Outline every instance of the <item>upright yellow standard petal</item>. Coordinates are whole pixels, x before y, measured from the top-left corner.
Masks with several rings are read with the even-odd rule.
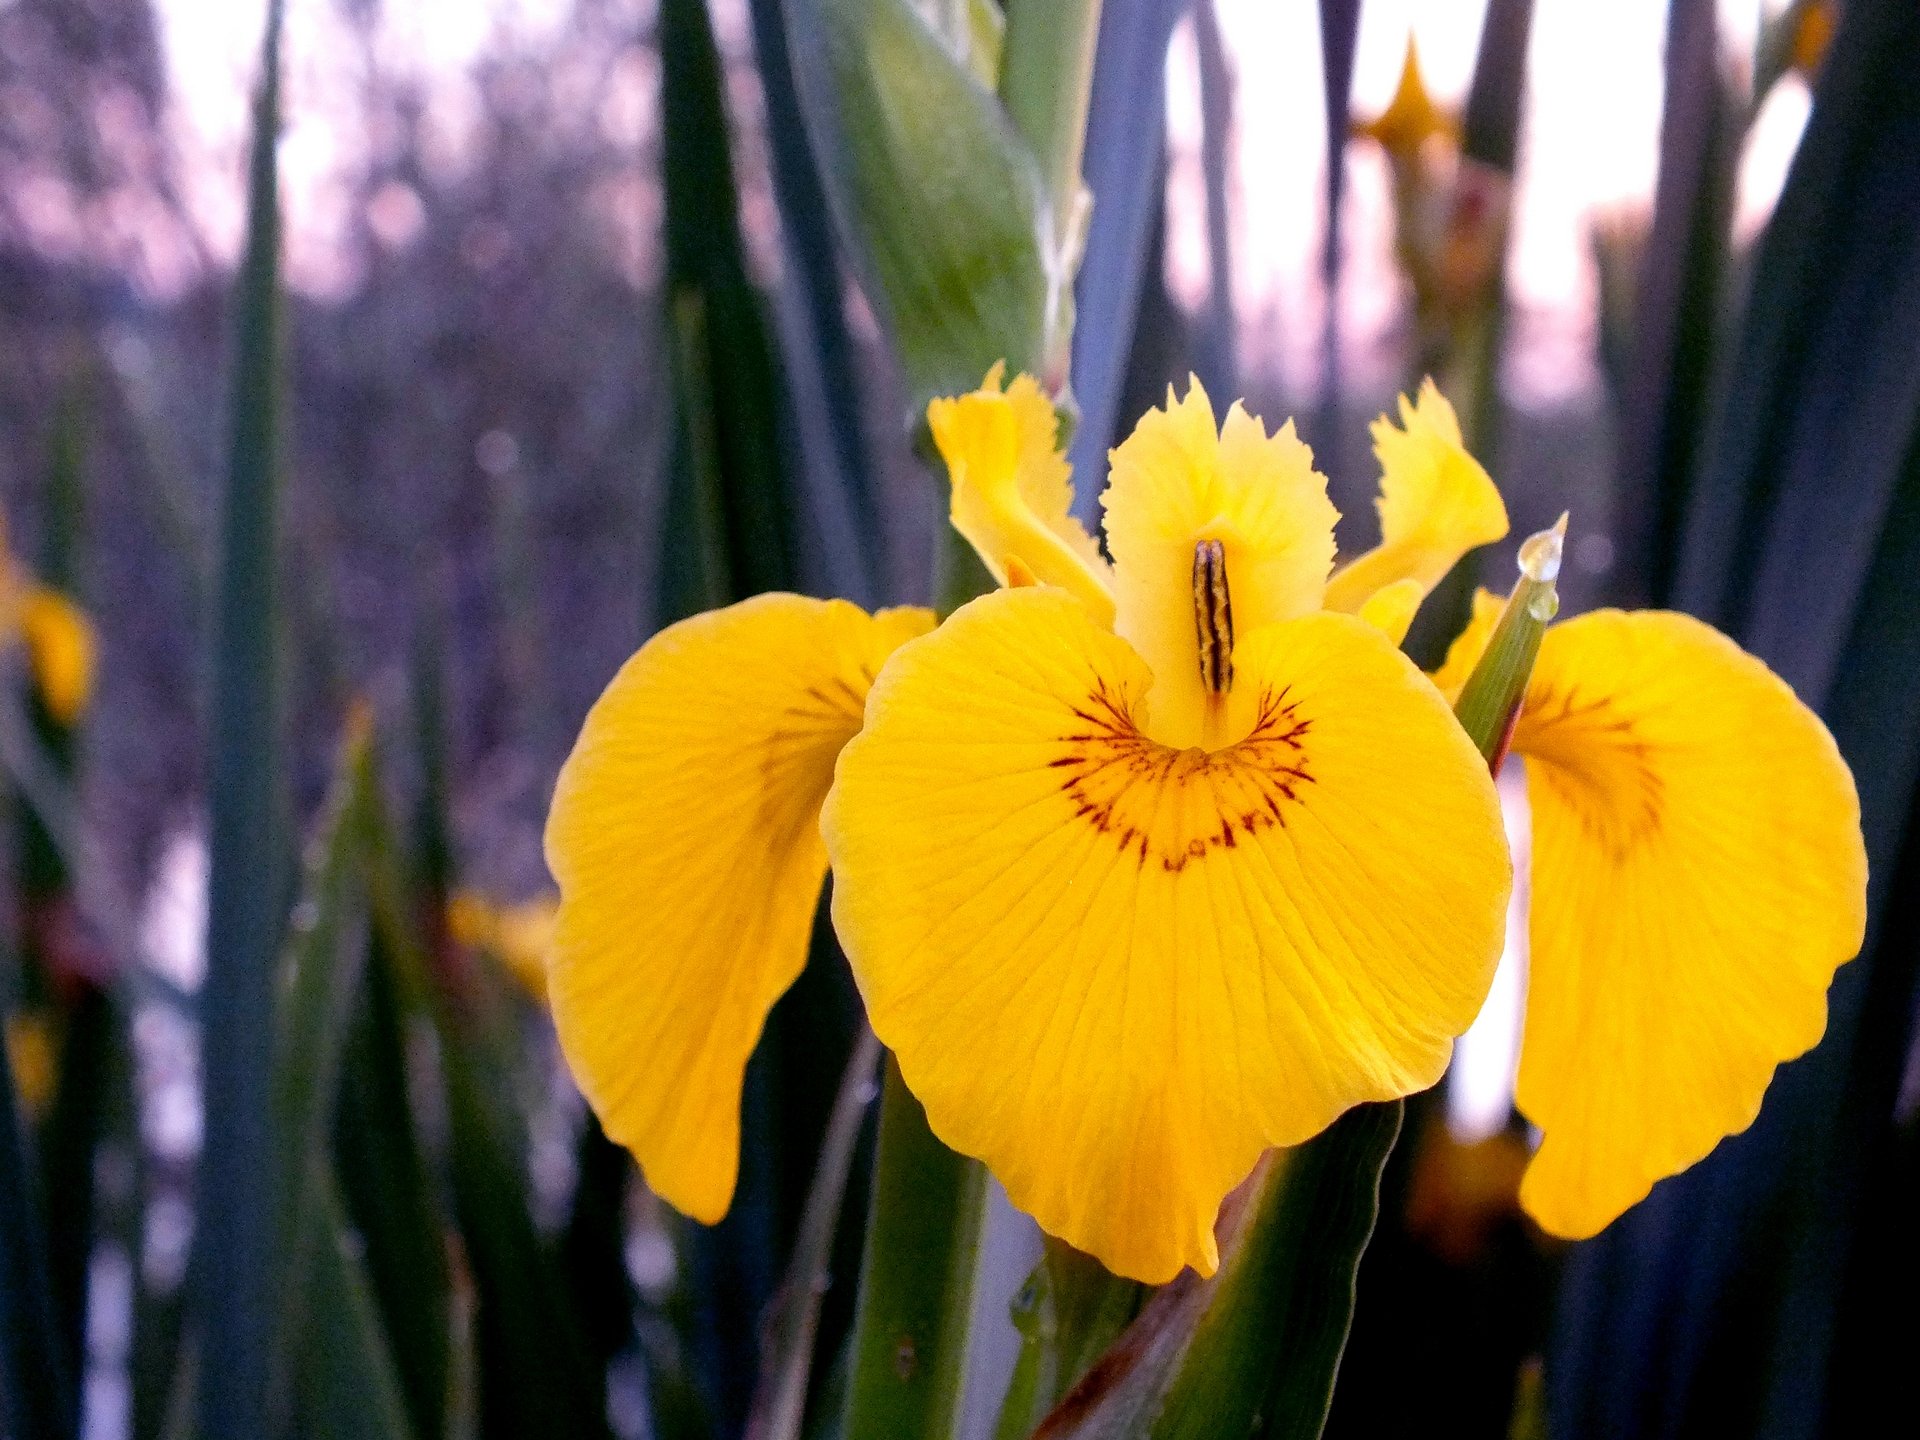
[[[1373,423],[1374,450],[1382,469],[1378,505],[1382,542],[1335,574],[1326,589],[1327,608],[1355,613],[1375,591],[1406,577],[1417,581],[1423,594],[1432,590],[1467,550],[1502,539],[1510,527],[1503,501],[1488,474],[1465,449],[1454,410],[1430,379],[1422,383],[1417,401],[1399,397],[1400,425],[1383,415]]]
[[[822,824],[835,869],[834,918],[877,1029],[945,1142],[984,1161],[1043,1228],[1146,1283],[1218,1265],[1213,1229],[1220,1201],[1269,1146],[1302,1143],[1355,1103],[1399,1096],[1434,1082],[1484,997],[1500,947],[1509,868],[1496,798],[1483,764],[1433,688],[1379,632],[1353,618],[1317,612],[1246,635],[1234,653],[1238,683],[1259,695],[1260,720],[1241,742],[1215,752],[1167,747],[1144,733],[1139,717],[1156,682],[1134,650],[1056,589],[1002,590],[965,606],[934,634],[901,650],[875,687],[865,730],[843,751]]]
[[[1296,437],[1290,421],[1272,436],[1236,402],[1217,432],[1210,400],[1196,378],[1182,400],[1169,391],[1166,408],[1149,412],[1111,456],[1109,483],[1102,496],[1105,532],[1115,564],[1116,631],[1130,642],[1153,674],[1150,728],[1154,738],[1178,747],[1203,741],[1206,700],[1194,621],[1195,545],[1220,541],[1231,586],[1232,624],[1239,635],[1320,609],[1334,550],[1333,527],[1337,517],[1308,447]]]
[[[889,611],[870,617],[851,604],[774,593],[689,619],[656,635],[625,665],[593,708],[559,779],[546,835],[547,858],[561,893],[546,980],[555,1023],[572,1071],[611,1136],[633,1150],[654,1190],[682,1212],[708,1223],[724,1215],[736,1183],[742,1074],[769,1010],[802,969],[827,861],[816,823],[838,751],[861,723],[868,688],[889,652],[933,623],[924,610]]]
[[[1857,954],[1864,928],[1866,863],[1853,780],[1824,726],[1766,666],[1706,625],[1672,613],[1597,611],[1548,630],[1513,743],[1527,761],[1533,837],[1530,982],[1517,1101],[1545,1137],[1522,1185],[1522,1204],[1548,1231],[1584,1238],[1753,1120],[1776,1065],[1811,1048],[1825,1029],[1827,989],[1837,966]]]
[[[63,594],[42,585],[29,585],[21,599],[17,620],[35,682],[48,713],[62,725],[73,726],[85,710],[92,695],[96,665],[96,645],[93,627],[85,613]]]
[[[965,396],[932,400],[928,408],[928,424],[951,480],[950,521],[974,548],[996,581],[1007,585],[1012,569],[1078,594],[1104,623],[1112,620],[1109,570],[1094,541],[1070,512],[1073,495],[1069,465],[1057,444],[1058,419],[1051,401],[1034,378],[1021,373],[1001,392],[1002,365],[995,365],[980,389]]]

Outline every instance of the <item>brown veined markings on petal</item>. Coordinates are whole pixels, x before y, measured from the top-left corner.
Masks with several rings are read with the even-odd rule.
[[[1653,741],[1645,737],[1610,695],[1583,693],[1577,682],[1566,688],[1536,685],[1528,694],[1516,729],[1514,748],[1539,764],[1539,781],[1552,789],[1578,818],[1584,833],[1617,861],[1662,828],[1667,800]]]
[[[1042,587],[984,596],[892,664],[877,682],[864,729],[843,752],[823,824],[835,865],[834,918],[879,1032],[943,1141],[987,1161],[1020,1208],[1118,1271],[1158,1284],[1187,1264],[1210,1271],[1218,1202],[1270,1145],[1299,1144],[1352,1104],[1430,1085],[1483,997],[1502,929],[1507,861],[1491,781],[1438,694],[1376,630],[1350,617],[1317,613],[1248,636],[1235,655],[1250,706],[1266,691],[1276,697],[1258,742],[1213,753],[1157,747],[1139,738],[1154,680],[1138,655],[1069,596]],[[1075,768],[1091,771],[1093,812],[1067,792]],[[1241,825],[1273,799],[1286,823]],[[1146,849],[1120,843],[1128,825],[1150,837]],[[1087,766],[1054,765],[1078,751]]]
[[[755,749],[763,779],[762,816],[787,809],[797,781],[803,781],[815,808],[831,784],[833,759],[839,744],[859,728],[864,709],[865,689],[871,685],[873,673],[864,663],[858,667],[864,684],[858,690],[841,674],[808,686],[800,697],[785,707],[780,722]],[[831,737],[834,748],[826,749],[822,743]],[[809,778],[803,773],[809,770],[818,772]]]
[[[1253,728],[1241,742],[1216,752],[1168,747],[1143,735],[1129,712],[1114,700],[1103,680],[1096,679],[1089,706],[1072,711],[1085,727],[1060,738],[1067,751],[1048,764],[1060,772],[1060,787],[1075,804],[1077,816],[1113,838],[1122,852],[1134,852],[1142,866],[1154,861],[1175,874],[1217,849],[1234,849],[1236,831],[1249,836],[1266,827],[1285,824],[1285,805],[1296,800],[1299,787],[1313,782],[1306,741],[1311,725],[1285,691],[1261,690]],[[1175,809],[1172,833],[1155,823],[1171,796]]]

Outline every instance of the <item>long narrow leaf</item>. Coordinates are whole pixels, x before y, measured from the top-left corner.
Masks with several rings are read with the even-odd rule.
[[[371,937],[359,1010],[348,1037],[333,1137],[334,1166],[346,1219],[361,1238],[365,1271],[384,1329],[413,1430],[424,1439],[445,1435],[450,1358],[451,1295],[446,1252],[447,1226],[419,1144],[407,1070],[404,1004],[385,939],[377,933]]]
[[[195,1246],[201,1346],[199,1405],[201,1440],[255,1440],[267,1433],[269,1345],[274,1329],[272,1297],[272,980],[281,922],[278,880],[275,599],[279,220],[276,161],[281,0],[270,0],[249,170],[247,239],[238,286],[238,317],[232,356],[231,445],[224,503],[210,735],[210,857],[208,959],[203,1004],[206,1145],[202,1161]]]
[[[0,1412],[0,1430],[21,1440],[68,1440],[75,1432],[66,1358],[59,1336],[46,1264],[45,1238],[37,1182],[22,1129],[8,1057],[0,1050]]]
[[[1069,449],[1075,475],[1098,478],[1115,435],[1144,276],[1149,263],[1165,138],[1164,95],[1166,58],[1171,32],[1190,0],[1140,0],[1105,6],[1096,48],[1083,167],[1087,183],[1095,198],[1077,282],[1071,377],[1081,416]],[[1100,486],[1085,480],[1076,487],[1076,505],[1083,518],[1092,518]]]
[[[1693,474],[1705,436],[1710,384],[1721,310],[1721,292],[1729,257],[1734,149],[1733,104],[1721,75],[1715,0],[1674,0],[1668,20],[1660,164],[1651,231],[1635,294],[1632,341],[1620,401],[1619,509],[1625,528],[1614,586],[1622,603],[1664,603],[1671,585]]]
[[[272,1090],[275,1157],[273,1256],[279,1281],[270,1368],[276,1412],[286,1406],[293,1373],[303,1348],[301,1337],[320,1303],[306,1288],[318,1252],[330,1243],[321,1209],[331,1170],[330,1140],[341,1064],[367,950],[365,865],[373,800],[369,718],[361,712],[350,722],[327,823],[317,839],[286,955],[275,1014]]]
[[[768,116],[767,130],[775,196],[779,206],[784,250],[796,270],[796,322],[785,349],[789,404],[804,435],[812,424],[823,430],[831,458],[829,494],[816,496],[831,570],[841,571],[835,592],[867,605],[879,596],[879,570],[886,528],[865,439],[858,357],[846,319],[845,289],[827,201],[807,140],[781,0],[750,0],[756,54]],[[837,541],[843,531],[851,541],[844,551]]]
[[[319,1157],[309,1173],[318,1237],[308,1261],[308,1302],[296,1375],[299,1440],[416,1440],[361,1253],[352,1242],[342,1203],[325,1157]],[[417,1432],[421,1440],[431,1440],[435,1432]]]

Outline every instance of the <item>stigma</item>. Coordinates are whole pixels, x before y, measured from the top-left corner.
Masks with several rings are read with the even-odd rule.
[[[1209,696],[1223,696],[1232,690],[1234,675],[1232,655],[1234,637],[1231,600],[1222,541],[1210,539],[1198,542],[1195,547],[1192,576],[1198,664],[1202,684]]]

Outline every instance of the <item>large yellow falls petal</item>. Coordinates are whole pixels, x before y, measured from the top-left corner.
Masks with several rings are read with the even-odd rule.
[[[558,781],[546,837],[547,858],[562,895],[548,959],[547,984],[554,1020],[572,1071],[611,1136],[633,1150],[653,1188],[682,1212],[709,1223],[725,1214],[736,1180],[743,1071],[771,1007],[802,969],[827,860],[816,821],[840,747],[859,728],[870,681],[895,646],[933,623],[925,611],[891,611],[870,617],[851,604],[774,593],[694,617],[660,632],[626,663],[592,710]]]
[[[1002,366],[996,364],[979,390],[960,397],[936,399],[928,404],[928,424],[951,480],[950,520],[1001,585],[1009,583],[1009,569],[1016,566],[1040,582],[1060,586],[1080,596],[1103,622],[1110,622],[1113,608],[1108,567],[1095,542],[1070,512],[1073,495],[1069,465],[1057,444],[1058,418],[1051,402],[1036,380],[1022,373],[1001,391]]]
[[[1196,544],[1214,539],[1222,543],[1235,629],[1240,635],[1320,609],[1333,554],[1336,513],[1307,446],[1297,438],[1290,421],[1272,436],[1236,402],[1218,432],[1209,398],[1196,379],[1182,400],[1169,391],[1166,408],[1147,412],[1129,438],[1112,452],[1108,486],[1102,496],[1106,537],[1115,563],[1116,630],[1136,648],[1153,675],[1152,722],[1154,737],[1178,746],[1201,740],[1206,706],[1195,631],[1194,572]]]
[[[1218,1264],[1213,1231],[1219,1203],[1268,1146],[1302,1143],[1353,1104],[1405,1094],[1435,1081],[1486,993],[1499,949],[1510,872],[1495,794],[1482,762],[1430,684],[1370,625],[1319,612],[1253,633],[1235,650],[1238,682],[1259,692],[1260,720],[1244,741],[1215,753],[1159,745],[1139,725],[1152,679],[1136,652],[1059,591],[1032,587],[982,597],[897,655],[875,689],[865,730],[844,750],[822,822],[835,869],[834,918],[878,1032],[945,1142],[988,1163],[1019,1207],[1117,1272],[1152,1283]]]
[[[1376,591],[1405,577],[1416,580],[1424,592],[1431,591],[1467,551],[1503,538],[1510,527],[1503,501],[1488,474],[1465,448],[1454,410],[1431,380],[1424,381],[1415,402],[1399,397],[1400,425],[1383,415],[1373,423],[1374,450],[1383,470],[1378,505],[1382,542],[1334,574],[1325,591],[1327,608],[1353,613]]]
[[[1584,1238],[1753,1120],[1776,1065],[1809,1049],[1824,1032],[1827,990],[1836,967],[1857,953],[1864,929],[1866,865],[1853,780],[1824,726],[1766,666],[1706,625],[1672,613],[1597,611],[1548,630],[1513,743],[1527,759],[1533,840],[1530,982],[1517,1103],[1545,1135],[1522,1188],[1523,1205],[1548,1231]]]

